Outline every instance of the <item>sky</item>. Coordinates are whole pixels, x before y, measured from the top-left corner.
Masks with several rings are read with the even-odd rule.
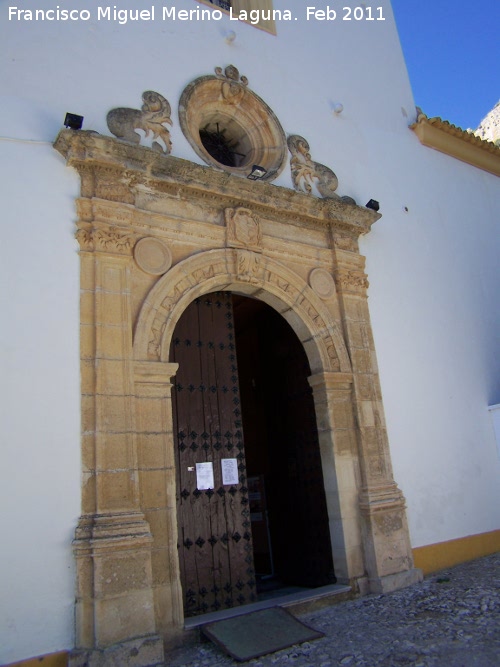
[[[464,129],[475,129],[484,117],[500,99],[500,0],[481,0],[477,2],[462,0],[392,0],[392,5],[416,103],[428,117],[438,116]]]

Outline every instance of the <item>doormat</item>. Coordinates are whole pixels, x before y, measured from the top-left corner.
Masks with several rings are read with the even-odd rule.
[[[325,635],[307,626],[281,607],[274,607],[246,614],[228,619],[210,623],[201,627],[202,633],[238,661],[245,661],[286,648],[295,644],[323,637]]]

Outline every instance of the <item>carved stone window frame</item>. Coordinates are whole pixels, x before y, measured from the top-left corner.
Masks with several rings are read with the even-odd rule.
[[[262,180],[272,181],[281,173],[287,163],[287,145],[285,133],[278,119],[270,107],[258,95],[248,88],[248,81],[232,64],[223,69],[219,67],[215,69],[216,74],[199,77],[186,86],[179,100],[179,120],[182,131],[195,152],[204,162],[226,172],[246,178],[255,163],[268,171]],[[241,150],[245,151],[245,157],[238,166],[229,166],[219,162],[210,154],[201,141],[200,132],[202,128],[219,126],[228,133],[228,138],[239,144]]]

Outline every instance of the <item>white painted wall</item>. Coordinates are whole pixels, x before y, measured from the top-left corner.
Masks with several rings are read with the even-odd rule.
[[[491,416],[491,420],[497,446],[498,454],[500,459],[500,404],[496,404],[488,407]]]
[[[116,22],[54,23],[7,21],[7,3],[0,7],[0,40],[4,57],[0,63],[0,136],[50,142],[40,144],[0,141],[1,216],[5,279],[3,343],[2,458],[0,493],[4,495],[1,532],[0,661],[5,662],[73,646],[74,577],[71,541],[79,512],[79,472],[78,255],[73,235],[78,178],[51,147],[67,111],[85,115],[84,127],[109,135],[104,118],[111,107],[140,107],[143,90],[154,89],[168,98],[173,108],[173,155],[198,162],[177,121],[177,101],[189,81],[232,63],[249,79],[249,86],[271,106],[288,134],[302,134],[309,141],[313,159],[334,169],[340,179],[339,193],[354,196],[362,205],[372,198],[380,200],[383,217],[362,243],[371,284],[370,299],[396,480],[407,496],[411,535],[415,546],[499,528],[499,466],[487,406],[500,401],[500,359],[493,334],[499,330],[497,259],[499,255],[498,213],[499,180],[422,146],[407,126],[415,115],[413,100],[388,0],[381,0],[386,22],[306,22],[303,0],[274,0],[277,9],[292,9],[300,20],[278,23],[277,37],[240,22],[161,22],[120,25]],[[76,8],[96,11],[97,0],[60,1],[26,0],[22,8]],[[292,187],[288,167],[275,183]],[[137,9],[138,0],[120,0],[117,7]],[[176,0],[177,9],[196,7],[195,0]],[[334,101],[345,105],[341,116],[331,114]],[[229,29],[237,33],[232,46],[224,41]]]
[[[500,275],[498,269],[500,242],[498,212],[500,204],[500,179],[421,145],[411,133],[391,153],[400,169],[390,169],[390,185],[382,178],[374,179],[374,193],[380,198],[383,217],[362,242],[370,282],[369,297],[395,476],[407,499],[410,530],[414,547],[499,529],[500,523],[500,465],[487,407],[500,397],[499,308]]]
[[[2,232],[0,279],[2,296],[0,337],[1,369],[0,504],[1,508],[0,589],[0,663],[4,663],[70,646],[73,640],[74,566],[71,543],[80,511],[79,380],[79,329],[78,325],[79,273],[77,249],[73,231],[74,197],[78,191],[77,178],[54,153],[51,145],[0,141],[1,224]],[[24,134],[30,130],[21,125],[18,129]]]

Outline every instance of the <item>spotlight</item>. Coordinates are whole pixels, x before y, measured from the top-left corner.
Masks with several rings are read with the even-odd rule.
[[[236,37],[236,35],[235,31],[231,30],[226,33],[226,35],[225,40],[227,44],[231,44],[235,41]]]
[[[379,202],[373,199],[370,199],[366,205],[366,208],[368,208],[378,212],[380,207]]]
[[[333,108],[334,115],[338,115],[341,114],[344,108],[342,103],[338,102],[336,103],[334,103]]]
[[[258,165],[253,165],[251,173],[247,176],[248,179],[253,180],[257,180],[261,179],[267,174],[267,170],[264,168]]]
[[[82,128],[84,117],[71,113],[66,113],[64,122],[64,126],[73,130],[79,130]]]

